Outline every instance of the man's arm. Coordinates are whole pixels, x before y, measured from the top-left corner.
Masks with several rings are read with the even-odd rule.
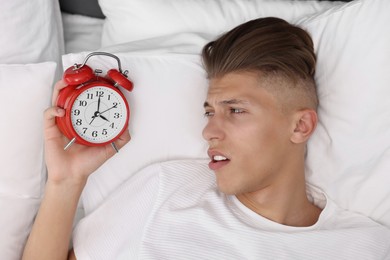
[[[68,252],[73,223],[73,221],[81,193],[85,185],[85,182],[76,182],[68,181],[60,183],[56,183],[49,180],[46,185],[45,195],[38,213],[23,255],[23,259],[68,259]]]
[[[103,146],[89,147],[74,143],[70,149],[64,151],[64,146],[70,141],[65,138],[56,125],[55,118],[64,116],[65,112],[64,110],[54,106],[57,97],[60,90],[66,87],[65,82],[61,81],[56,84],[53,92],[52,107],[45,111],[44,120],[45,152],[45,158],[48,174],[48,179],[45,189],[45,194],[29,237],[23,255],[23,259],[37,259],[42,260],[47,259],[51,260],[56,259],[67,259],[74,218],[80,196],[89,176],[105,162],[116,153],[110,144]],[[115,141],[117,148],[121,148],[130,141],[130,134],[126,130],[123,135]]]

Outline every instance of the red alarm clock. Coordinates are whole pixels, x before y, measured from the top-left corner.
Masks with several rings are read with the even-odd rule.
[[[119,86],[129,91],[133,90],[133,84],[127,77],[127,71],[122,72],[120,61],[118,57],[112,54],[104,52],[93,52],[88,55],[82,64],[76,64],[64,71],[63,79],[68,85],[60,91],[56,103],[57,106],[65,109],[65,115],[62,117],[57,117],[56,122],[60,130],[70,141],[64,148],[65,150],[75,142],[87,146],[102,146],[111,143],[114,149],[118,151],[115,145],[114,141],[120,137],[127,127],[130,116],[130,111],[128,103]],[[118,63],[118,69],[109,69],[105,77],[98,75],[103,72],[100,70],[92,70],[86,63],[90,57],[97,55],[105,55],[116,59]]]

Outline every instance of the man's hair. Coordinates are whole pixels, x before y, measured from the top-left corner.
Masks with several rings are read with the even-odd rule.
[[[261,77],[282,82],[287,83],[289,89],[293,89],[296,91],[289,91],[289,95],[291,100],[291,92],[295,92],[303,108],[308,107],[315,109],[317,108],[318,102],[314,77],[316,61],[312,40],[309,34],[304,30],[281,19],[272,17],[252,20],[242,24],[209,43],[204,47],[202,53],[203,63],[209,79],[218,78],[232,72],[258,72]],[[286,90],[283,89],[277,89],[278,92]]]

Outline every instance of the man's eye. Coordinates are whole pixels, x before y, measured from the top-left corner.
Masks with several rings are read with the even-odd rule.
[[[204,114],[205,117],[209,117],[214,115],[214,113],[209,111],[206,111]]]
[[[244,113],[245,112],[241,109],[235,108],[231,108],[230,111],[231,113],[236,114]]]

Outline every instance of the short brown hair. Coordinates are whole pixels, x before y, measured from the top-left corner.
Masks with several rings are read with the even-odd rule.
[[[202,53],[203,63],[209,79],[221,77],[232,72],[247,72],[245,71],[259,72],[263,75],[268,76],[275,76],[288,80],[293,83],[294,89],[300,90],[299,97],[306,96],[309,106],[316,109],[318,102],[314,78],[316,59],[313,46],[313,42],[309,34],[304,30],[287,22],[282,19],[270,17],[252,20],[240,25],[224,34],[214,41],[208,43],[203,49]]]

